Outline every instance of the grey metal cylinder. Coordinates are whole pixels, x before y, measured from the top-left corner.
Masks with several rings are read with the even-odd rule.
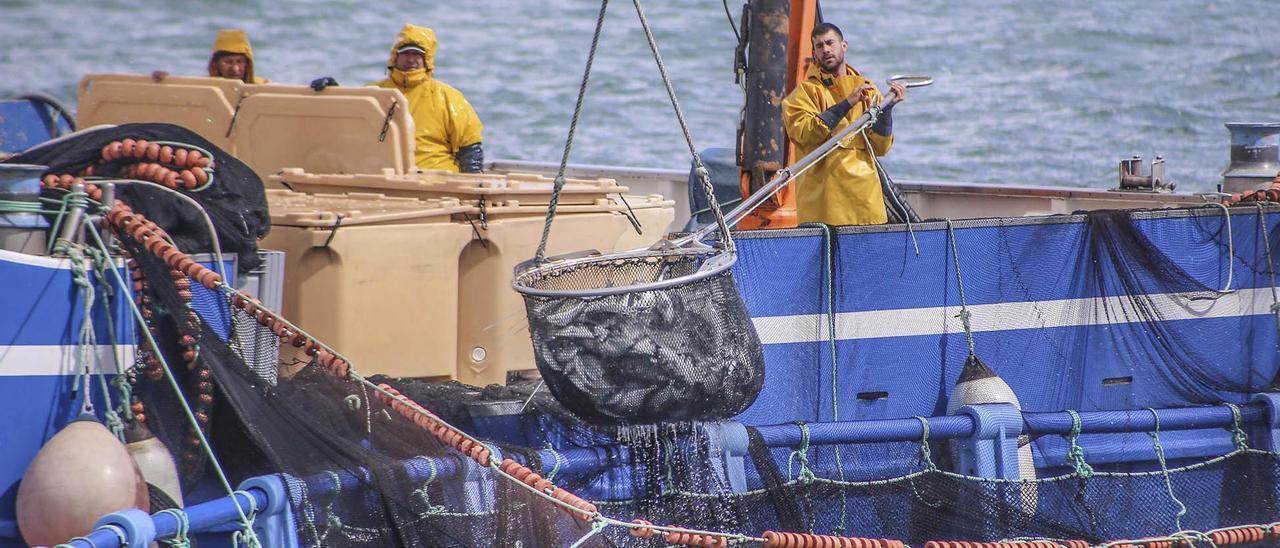
[[[49,225],[46,219],[39,213],[17,211],[0,204],[0,249],[35,254],[43,254],[46,242],[46,235]],[[48,168],[44,166],[24,164],[0,164],[0,201],[39,205],[40,177]]]
[[[1223,192],[1236,193],[1269,188],[1272,182],[1280,172],[1280,123],[1270,122],[1268,123],[1225,123],[1226,128],[1230,131],[1230,164],[1223,174]]]

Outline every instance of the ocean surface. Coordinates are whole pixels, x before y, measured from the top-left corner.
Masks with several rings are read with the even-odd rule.
[[[974,2],[886,0],[824,3],[824,16],[844,29],[850,44],[848,62],[878,82],[895,73],[926,73],[938,79],[934,87],[914,90],[895,112],[897,143],[884,164],[896,178],[1099,187],[1114,187],[1117,160],[1135,154],[1166,157],[1169,177],[1185,190],[1213,190],[1228,159],[1227,121],[1280,121],[1280,2],[1269,0],[1204,0],[1059,2],[1016,0]],[[542,161],[559,160],[599,4],[591,1],[426,1],[106,0],[90,2],[0,0],[0,97],[39,90],[74,103],[78,78],[89,72],[147,72],[161,68],[175,74],[202,74],[216,29],[237,26],[250,32],[259,74],[281,83],[305,83],[318,76],[332,76],[346,86],[382,79],[392,38],[405,21],[430,26],[438,33],[437,77],[465,92],[485,123],[485,144],[488,157]],[[612,1],[572,159],[576,162],[685,169],[689,156],[630,2]],[[650,0],[645,5],[698,147],[732,147],[743,98],[731,71],[736,40],[719,1]],[[742,5],[736,0],[729,6],[736,19]]]

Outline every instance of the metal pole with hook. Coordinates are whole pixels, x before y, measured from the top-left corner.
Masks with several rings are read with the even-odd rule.
[[[874,124],[882,112],[892,103],[896,92],[891,90],[880,103],[868,110],[852,123],[811,152],[788,166],[778,171],[773,179],[743,201],[726,215],[726,226],[733,227],[757,207],[834,150],[843,139]],[[891,83],[900,82],[907,88],[923,87],[933,84],[933,78],[926,76],[896,75],[887,80]],[[677,247],[701,241],[717,228],[716,225],[708,225],[685,237],[670,243],[671,246]]]

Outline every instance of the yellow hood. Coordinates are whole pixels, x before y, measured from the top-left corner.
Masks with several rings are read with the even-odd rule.
[[[253,55],[251,45],[244,30],[237,29],[223,29],[218,31],[215,41],[212,48],[214,53],[221,51],[245,55],[251,63],[253,60]]]
[[[433,29],[406,23],[397,36],[391,49],[388,66],[394,67],[398,49],[410,44],[420,47],[424,50],[425,68],[428,73],[432,72],[434,67],[434,57],[437,47],[437,40]]]

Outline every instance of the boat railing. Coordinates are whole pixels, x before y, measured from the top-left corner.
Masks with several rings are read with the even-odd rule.
[[[768,448],[785,448],[807,443],[810,447],[898,442],[951,441],[959,444],[959,451],[973,453],[983,477],[1016,479],[1017,463],[1002,462],[1015,454],[1019,436],[1063,436],[1078,431],[1079,435],[1115,435],[1219,429],[1264,433],[1251,438],[1253,448],[1275,453],[1280,437],[1280,395],[1258,394],[1250,404],[1136,410],[1019,412],[1010,404],[986,404],[963,407],[956,415],[851,421],[779,424],[755,427]],[[150,515],[140,510],[128,510],[104,516],[90,534],[67,542],[70,547],[147,547],[152,541],[172,539],[179,535],[234,533],[242,529],[241,514],[253,517],[254,529],[265,546],[297,546],[290,494],[297,484],[305,484],[309,498],[349,495],[373,479],[368,470],[328,472],[301,479],[284,474],[255,477],[243,482],[235,493],[175,511],[165,511]],[[457,456],[424,456],[400,461],[408,480],[416,484],[448,479],[461,486],[458,500],[468,512],[482,512],[493,499],[474,483],[495,481],[484,469]],[[561,475],[583,477],[630,463],[630,452],[625,446],[541,450],[540,459],[547,473],[553,465]],[[733,490],[747,487],[741,475],[747,444],[744,424],[730,421],[703,425],[719,433],[711,438],[721,443],[725,460],[721,464]],[[1233,439],[1222,443],[1200,443],[1196,451],[1182,452],[1177,458],[1211,457],[1232,451]],[[1138,458],[1122,447],[1116,455],[1106,455],[1105,447],[1117,444],[1099,444],[1100,451],[1089,452],[1090,463]],[[1015,444],[1013,450],[998,450],[999,445]]]

